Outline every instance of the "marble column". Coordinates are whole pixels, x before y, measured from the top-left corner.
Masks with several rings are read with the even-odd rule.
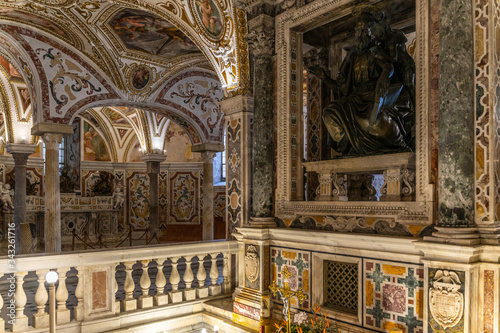
[[[69,125],[49,123],[37,123],[31,130],[31,135],[40,135],[45,144],[45,175],[44,179],[45,199],[44,224],[45,253],[57,252],[61,252],[61,217],[60,194],[59,161],[59,146],[62,141],[63,135],[69,135],[73,134],[73,127]]]
[[[42,137],[45,144],[45,175],[44,179],[45,199],[45,224],[44,228],[45,250],[46,253],[57,252],[61,252],[61,218],[60,195],[59,158],[59,146],[62,141],[62,135],[60,134],[45,133]]]
[[[254,74],[254,110],[252,144],[253,149],[252,168],[252,186],[253,196],[252,217],[249,223],[257,226],[274,226],[273,207],[273,151],[274,147],[273,138],[273,57],[274,50],[274,19],[267,15],[263,14],[249,21],[249,32],[246,36],[250,51],[254,58],[253,70]]]
[[[472,2],[468,0],[446,0],[441,3],[442,8],[447,8],[440,13],[439,84],[439,112],[438,211],[437,231],[432,235],[439,239],[456,238],[460,239],[459,243],[466,245],[478,242],[474,218],[474,183],[475,179],[474,170],[474,140],[475,134],[474,115],[474,60],[473,17]]]
[[[166,159],[166,155],[160,154],[144,154],[141,158],[147,165],[147,172],[149,176],[150,182],[149,191],[150,217],[149,215],[150,225],[151,239],[156,238],[158,242],[159,218],[159,183],[158,185],[159,179],[158,178],[160,171],[160,163]]]
[[[201,152],[203,160],[203,193],[202,208],[203,212],[202,221],[203,228],[202,229],[202,240],[214,240],[214,201],[213,178],[213,158],[216,156],[216,152],[222,151],[224,147],[222,145],[214,144],[203,144],[191,147],[193,152]]]
[[[15,164],[15,187],[14,191],[15,195],[14,200],[14,213],[15,235],[15,248],[16,254],[29,253],[29,248],[31,244],[24,244],[24,240],[31,238],[31,234],[24,235],[24,237],[21,237],[21,224],[26,222],[26,170],[28,157],[37,150],[35,145],[9,143],[6,147],[8,153],[12,154]],[[29,228],[24,230],[29,230]]]

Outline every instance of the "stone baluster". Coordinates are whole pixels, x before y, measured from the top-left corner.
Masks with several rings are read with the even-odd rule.
[[[157,265],[158,271],[156,277],[155,282],[157,289],[157,294],[153,297],[155,306],[160,306],[168,304],[168,295],[165,295],[164,292],[165,286],[167,282],[165,276],[163,272],[164,264],[165,259],[156,259],[158,266]]]
[[[222,274],[223,276],[222,291],[224,294],[228,294],[231,292],[230,271],[229,267],[228,258],[232,254],[228,253],[223,254],[223,267]]]
[[[57,325],[65,324],[70,322],[70,310],[66,306],[66,302],[69,296],[68,291],[66,285],[66,274],[69,269],[68,266],[64,268],[57,268],[57,272],[59,276],[59,284],[57,288],[56,295],[57,304],[56,319]]]
[[[120,302],[117,298],[116,294],[117,294],[119,288],[118,283],[116,279],[116,266],[114,271],[115,275],[113,279],[114,287],[114,294],[113,294],[115,305],[115,314],[119,314],[120,312]]]
[[[178,303],[182,301],[182,292],[178,290],[178,285],[180,281],[180,276],[177,268],[179,257],[175,257],[171,259],[172,270],[169,279],[169,281],[172,287],[172,291],[169,292],[170,300],[171,303]]]
[[[78,279],[77,286],[75,290],[75,298],[76,296],[78,302],[76,307],[74,307],[74,316],[77,321],[83,321],[84,317],[84,306],[83,302],[84,292],[84,285],[85,267],[79,266],[80,267],[76,267],[78,273],[77,274]]]
[[[45,307],[48,300],[48,295],[47,291],[45,287],[45,276],[50,270],[46,269],[36,271],[38,284],[38,287],[35,294],[35,302],[37,305],[37,313],[33,315],[33,326],[36,328],[44,328],[49,326],[49,314],[45,312]]]
[[[141,261],[142,265],[142,274],[140,280],[140,285],[142,289],[142,296],[139,297],[138,304],[139,308],[143,309],[152,307],[153,305],[153,299],[149,294],[149,289],[151,285],[151,281],[150,279],[148,270],[149,266],[149,260],[143,260]]]
[[[217,266],[217,253],[212,253],[211,256],[211,262],[212,260],[211,268],[209,274],[209,275],[211,279],[211,286],[209,286],[209,292],[211,296],[221,295],[221,286],[217,284],[217,281],[219,276],[219,272]]]
[[[198,287],[196,292],[198,298],[203,298],[208,297],[208,287],[205,287],[205,281],[207,277],[207,275],[206,271],[204,267],[204,256],[200,255],[198,256],[199,260],[198,259],[199,263],[197,274],[197,278],[199,286]]]
[[[136,262],[124,262],[126,275],[124,286],[125,298],[122,302],[121,307],[121,311],[127,312],[128,311],[132,311],[137,309],[137,302],[133,296],[133,292],[135,288],[135,284],[132,277],[133,266]]]
[[[27,302],[27,298],[24,289],[23,285],[24,281],[24,276],[27,275],[27,272],[19,272],[15,274],[15,280],[16,288],[14,296],[15,302],[15,325],[12,326],[12,332],[24,332],[28,330],[28,317],[24,313],[25,306]]]
[[[192,283],[194,279],[194,275],[191,266],[191,261],[192,260],[187,257],[185,257],[186,268],[183,277],[186,287],[184,291],[183,290],[184,300],[189,301],[196,299],[196,293],[195,289],[192,289]]]
[[[5,333],[5,324],[4,319],[0,317],[0,333]],[[0,313],[2,312],[3,306],[3,298],[0,294]],[[0,273],[0,278],[2,278],[4,274],[2,273]]]

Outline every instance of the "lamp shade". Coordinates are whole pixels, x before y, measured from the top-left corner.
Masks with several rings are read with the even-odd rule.
[[[54,271],[49,271],[45,276],[45,280],[49,283],[53,283],[57,282],[58,278],[58,273]]]

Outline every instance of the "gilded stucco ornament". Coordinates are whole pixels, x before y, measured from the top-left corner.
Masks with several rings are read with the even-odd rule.
[[[431,313],[436,322],[446,329],[453,327],[459,323],[463,313],[464,299],[463,294],[459,291],[461,287],[461,282],[459,277],[456,272],[445,270],[438,270],[436,273],[432,282],[432,286],[429,291],[429,305]]]
[[[251,282],[254,282],[258,280],[259,276],[259,259],[258,252],[255,246],[251,245],[249,246],[248,246],[244,260],[245,264],[245,275],[247,279]]]

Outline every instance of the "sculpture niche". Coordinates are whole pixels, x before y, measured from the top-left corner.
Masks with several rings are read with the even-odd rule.
[[[414,121],[415,99],[414,77],[415,73],[415,63],[406,50],[406,37],[401,31],[392,29],[385,19],[384,14],[372,6],[362,6],[354,8],[353,15],[356,19],[354,46],[342,63],[336,79],[331,79],[321,67],[315,66],[308,68],[333,91],[334,101],[323,110],[323,120],[329,134],[329,145],[343,157],[375,155],[379,154],[411,151],[415,148],[412,136],[412,129]]]

